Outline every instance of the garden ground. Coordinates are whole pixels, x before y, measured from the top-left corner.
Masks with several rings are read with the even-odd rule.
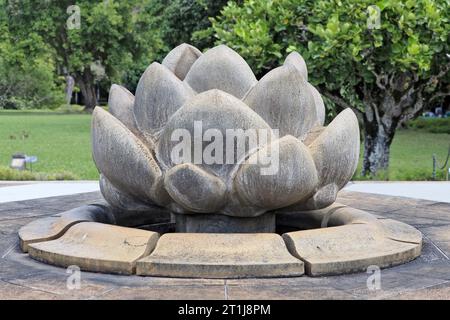
[[[94,180],[98,179],[98,173],[92,160],[90,146],[90,114],[70,114],[59,112],[33,111],[0,111],[0,180],[65,179],[71,179]],[[433,133],[418,129],[397,130],[391,149],[390,172],[386,174],[390,180],[430,180],[432,175],[432,153],[436,154],[439,161],[445,160],[450,142],[450,135]],[[33,165],[34,174],[19,175],[14,171],[8,169],[12,154],[19,152],[38,156],[38,162]],[[438,174],[438,178],[443,179],[445,174],[441,170]],[[354,179],[359,180],[359,167]]]

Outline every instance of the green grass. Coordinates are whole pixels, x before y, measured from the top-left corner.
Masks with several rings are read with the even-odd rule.
[[[33,165],[33,171],[43,173],[63,173],[72,174],[79,179],[98,179],[98,173],[92,160],[90,142],[90,114],[69,114],[40,111],[35,112],[13,111],[0,111],[0,166],[9,167],[12,154],[19,152],[38,156],[38,162]]]
[[[76,109],[71,109],[75,113],[68,113],[63,110],[57,113],[48,111],[0,111],[0,180],[47,179],[98,179],[98,173],[92,160],[90,146],[90,114],[80,114]],[[450,142],[450,135],[433,133],[418,129],[397,130],[391,150],[390,170],[387,175],[389,180],[430,180],[432,173],[432,154],[436,153],[439,161],[444,161]],[[38,156],[39,160],[33,167],[34,173],[39,173],[31,176],[26,173],[15,175],[4,168],[9,166],[11,155],[17,152]],[[359,167],[354,179],[361,179]],[[437,174],[441,179],[445,176],[442,171]]]
[[[428,132],[422,130],[400,129],[396,133],[391,147],[390,164],[389,172],[380,174],[379,180],[431,180],[432,176],[432,154],[436,154],[438,161],[442,162],[445,161],[450,143],[450,135],[441,133],[437,134]],[[353,178],[357,180],[365,180],[365,178],[360,177],[361,159],[357,171]],[[438,179],[445,179],[444,171],[440,171],[436,173]]]

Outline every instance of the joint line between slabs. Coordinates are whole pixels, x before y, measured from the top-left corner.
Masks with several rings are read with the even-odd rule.
[[[9,255],[12,251],[13,250],[17,247],[17,245],[19,244],[15,243],[13,245],[8,248],[2,256],[1,258],[4,259],[8,256],[6,255]]]
[[[437,245],[433,242],[433,240],[423,233],[422,234],[436,249],[448,260],[450,260],[450,259],[444,251]]]
[[[225,278],[224,287],[224,292],[225,300],[229,300],[228,294],[228,290],[227,281]]]

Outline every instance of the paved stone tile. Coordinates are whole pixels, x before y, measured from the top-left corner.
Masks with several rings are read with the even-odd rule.
[[[81,272],[81,290],[68,290],[66,286],[69,275],[65,269],[40,263],[21,252],[18,246],[17,230],[23,225],[35,219],[35,216],[58,213],[89,203],[101,201],[101,194],[95,192],[65,197],[56,197],[52,199],[42,199],[0,204],[0,299],[199,299],[383,299],[450,299],[450,272],[447,224],[450,208],[447,204],[403,198],[389,197],[352,192],[342,192],[339,201],[354,207],[369,210],[380,217],[392,218],[417,226],[424,235],[422,255],[410,263],[381,270],[381,290],[371,291],[367,289],[367,280],[370,274],[364,272],[345,275],[313,278],[309,277],[246,279],[225,280],[128,276]]]
[[[54,293],[42,291],[40,290],[22,286],[22,285],[10,283],[4,281],[0,279],[0,300],[50,300],[61,299],[58,295]]]
[[[430,227],[420,228],[420,231],[424,234],[440,249],[444,252],[446,256],[450,258],[450,225],[443,225],[441,226],[436,226]]]
[[[442,284],[414,291],[404,292],[388,297],[387,299],[404,300],[450,300],[450,281]]]
[[[144,300],[148,299],[169,300],[203,300],[207,299],[214,300],[221,300],[225,299],[225,287],[222,285],[203,285],[191,284],[189,287],[169,285],[155,286],[148,286],[130,287],[124,286],[107,292],[94,298],[99,299],[133,299]]]
[[[309,300],[334,299],[345,300],[356,299],[356,296],[343,290],[338,290],[325,286],[312,287],[307,285],[298,286],[292,285],[288,286],[283,284],[277,283],[279,284],[274,286],[248,285],[239,285],[227,286],[227,298],[231,300],[248,300],[252,299],[277,300],[298,300],[296,299]]]
[[[422,206],[435,203],[436,202],[425,200],[420,200],[403,197],[394,197],[368,193],[355,192],[345,191],[346,190],[340,192],[336,201],[343,204],[351,206],[358,209],[375,211],[383,214],[389,212],[401,209],[406,208],[417,206]]]

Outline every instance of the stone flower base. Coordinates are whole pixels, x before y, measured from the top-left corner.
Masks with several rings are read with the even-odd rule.
[[[300,212],[275,212],[277,229],[287,231],[281,234],[274,233],[163,233],[174,228],[170,221],[144,224],[138,228],[116,226],[117,220],[108,207],[101,205],[83,206],[63,213],[58,216],[36,220],[21,228],[19,234],[21,249],[35,259],[42,262],[63,267],[75,265],[86,271],[152,276],[208,278],[281,277],[298,276],[304,273],[310,276],[332,275],[365,271],[372,265],[383,268],[405,263],[421,255],[422,234],[411,226],[392,219],[378,219],[366,212],[335,203],[324,209]]]

